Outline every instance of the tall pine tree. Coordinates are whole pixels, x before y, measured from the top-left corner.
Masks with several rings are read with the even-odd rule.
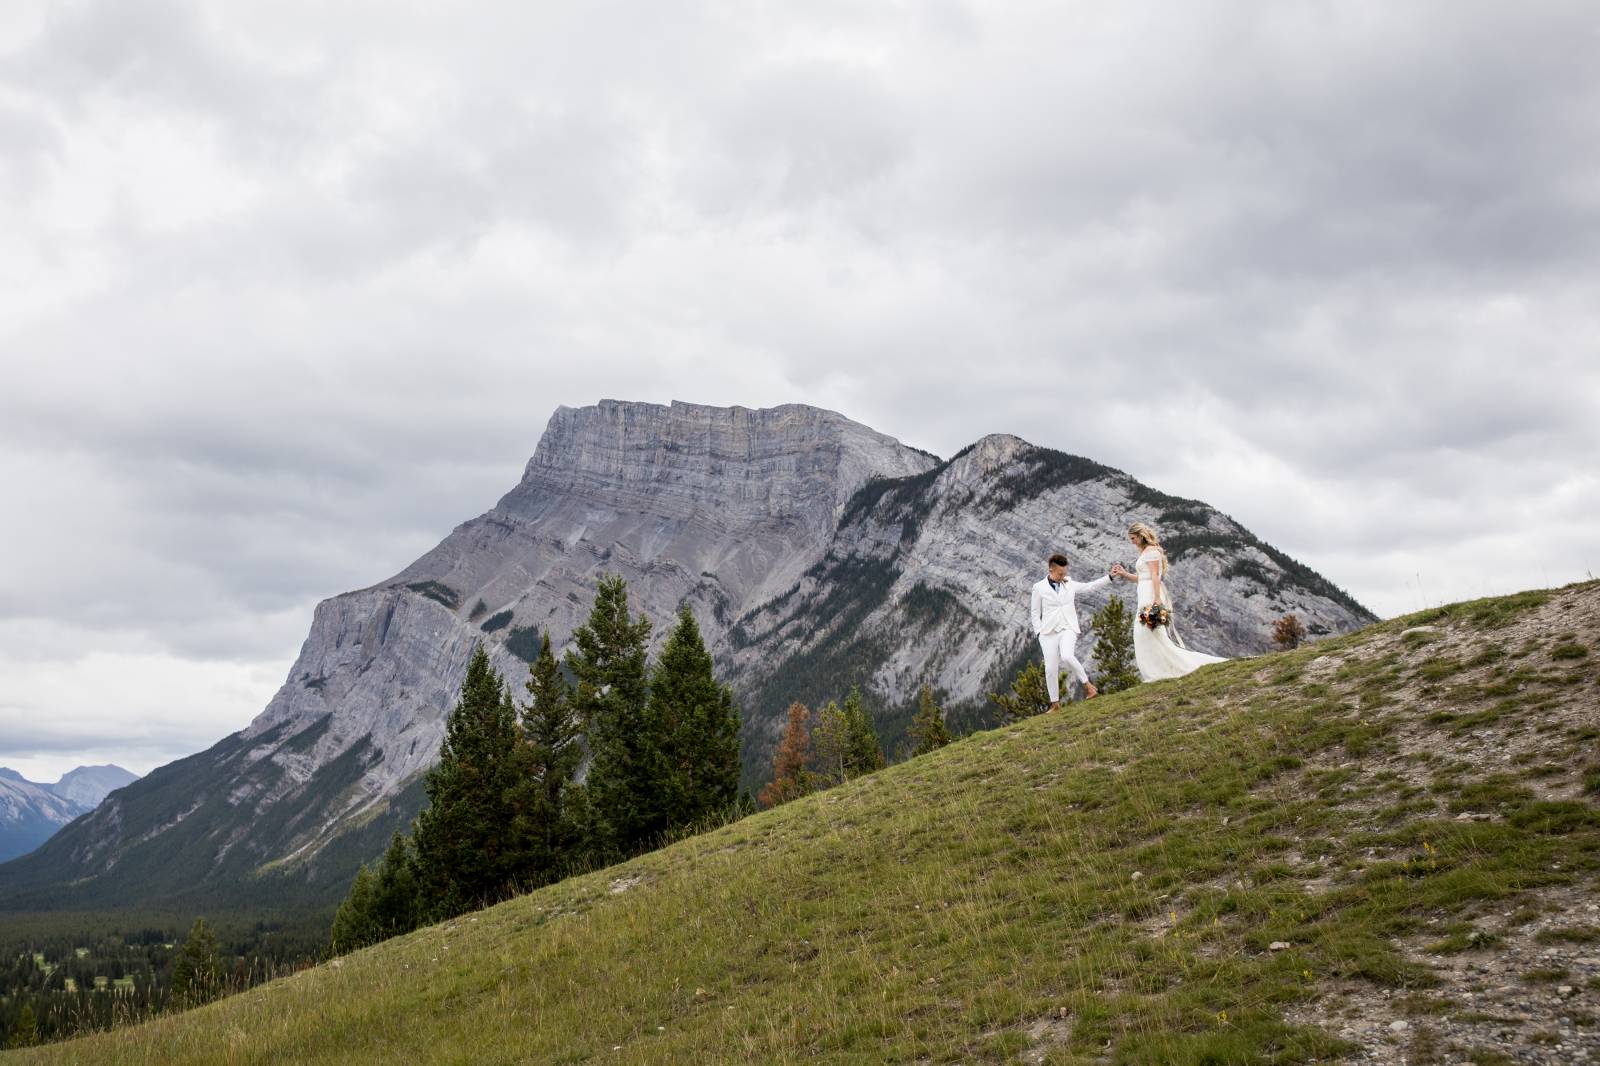
[[[668,777],[668,823],[674,827],[690,827],[713,815],[726,813],[737,804],[740,772],[739,747],[739,713],[730,689],[716,680],[711,659],[692,611],[684,604],[650,679],[650,721],[658,731]]]
[[[852,686],[842,705],[832,700],[820,710],[813,738],[816,769],[814,783],[815,787],[828,788],[885,766],[886,760],[859,687]]]
[[[583,787],[574,781],[582,760],[581,734],[569,686],[553,654],[547,633],[531,666],[525,687],[530,701],[522,707],[523,758],[528,765],[516,805],[520,836],[528,842],[529,851],[525,863],[529,884],[542,884],[559,879],[582,860]]]
[[[364,863],[358,871],[346,896],[336,911],[331,930],[329,949],[331,955],[342,955],[383,939],[376,935],[372,914],[373,892],[375,878],[368,866]]]
[[[525,764],[521,759],[516,709],[510,694],[480,643],[473,651],[457,705],[448,716],[439,761],[423,779],[428,802],[415,821],[416,869],[425,909],[432,918],[444,918],[503,899],[515,889],[527,849],[514,822],[514,805]]]
[[[843,703],[843,710],[846,726],[846,744],[845,767],[847,777],[854,777],[883,768],[887,763],[870,715],[858,686],[852,686]]]
[[[403,934],[416,928],[422,923],[423,917],[416,876],[416,863],[414,851],[409,840],[397,830],[392,836],[390,845],[380,863],[372,888],[370,913],[373,930],[379,940]]]
[[[816,728],[811,732],[812,758],[815,768],[814,786],[818,788],[829,788],[842,783],[848,778],[851,764],[852,733],[850,724],[844,711],[836,701],[831,700],[817,712]]]
[[[389,847],[375,869],[364,864],[358,872],[346,897],[337,910],[330,935],[330,954],[340,955],[413,930],[421,924],[423,917],[416,878],[415,859],[408,839],[398,831],[393,834]]]
[[[937,705],[931,686],[924,684],[919,691],[918,708],[909,731],[914,743],[913,756],[926,754],[950,743],[951,738],[945,723],[943,710]]]
[[[601,577],[590,617],[573,634],[574,647],[566,658],[577,683],[573,701],[590,748],[591,761],[585,786],[597,826],[603,827],[609,849],[627,856],[654,846],[668,826],[671,804],[664,756],[649,704],[646,651],[651,625],[642,615],[636,620],[629,617],[626,582],[619,576]]]
[[[196,920],[180,949],[172,970],[171,989],[174,1001],[183,1007],[192,1007],[209,1001],[222,994],[222,978],[215,937],[202,916]]]

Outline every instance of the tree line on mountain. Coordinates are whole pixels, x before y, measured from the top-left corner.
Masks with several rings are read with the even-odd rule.
[[[424,778],[427,801],[408,834],[397,833],[376,867],[362,867],[334,920],[329,950],[339,954],[536,888],[580,870],[604,865],[657,847],[671,836],[752,810],[750,798],[739,793],[739,711],[730,689],[718,681],[696,620],[685,605],[656,663],[648,662],[649,619],[629,615],[626,583],[621,577],[602,577],[588,620],[577,629],[563,665],[556,660],[546,635],[530,666],[521,703],[478,645],[473,651],[457,704],[448,716],[439,761]]]

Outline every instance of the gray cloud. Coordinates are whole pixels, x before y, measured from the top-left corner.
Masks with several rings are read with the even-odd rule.
[[[910,151],[909,117],[880,74],[842,63],[813,60],[761,71],[743,80],[713,112],[711,142],[703,159],[690,162],[702,170],[693,189],[695,206],[710,218],[746,218],[775,211],[805,211],[853,199],[892,176]],[[869,217],[856,219],[870,230],[878,228]]]
[[[317,599],[391,574],[512,486],[553,407],[609,397],[723,403],[817,402],[943,455],[1000,430],[1120,466],[1166,491],[1209,500],[1385,612],[1582,576],[1600,561],[1593,455],[1600,454],[1600,311],[1596,311],[1600,86],[1591,13],[1583,3],[1361,5],[961,5],[472,5],[451,11],[295,0],[214,8],[173,0],[24,5],[0,40],[0,361],[0,465],[15,512],[0,547],[17,565],[0,577],[1,759],[106,761],[121,745],[154,760],[200,747],[250,718],[286,671]],[[99,714],[55,677],[78,677],[121,713]]]

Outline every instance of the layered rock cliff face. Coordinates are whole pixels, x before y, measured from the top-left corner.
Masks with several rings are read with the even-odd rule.
[[[435,759],[444,724],[475,642],[486,641],[496,667],[519,684],[538,634],[549,633],[559,651],[587,614],[600,572],[626,577],[633,606],[664,627],[681,602],[692,605],[715,656],[745,700],[747,781],[757,780],[788,700],[820,700],[860,681],[881,708],[891,738],[899,709],[925,680],[955,703],[976,707],[1031,647],[1024,614],[1027,590],[1048,550],[1066,549],[1086,572],[1133,556],[1121,533],[1133,517],[1154,520],[1171,534],[1175,590],[1191,644],[1230,655],[1264,649],[1271,618],[1295,609],[1317,633],[1348,630],[1372,617],[1335,589],[1204,505],[1153,493],[1122,473],[1009,437],[989,437],[945,463],[831,412],[795,405],[764,410],[610,402],[556,412],[516,488],[393,578],[322,602],[289,679],[250,727],[123,790],[26,859],[0,868],[0,905],[44,906],[67,896],[78,902],[181,899],[338,898],[358,862],[371,858],[420,806],[419,776]]]
[[[903,476],[931,468],[937,460],[833,413],[798,405],[759,410],[606,402],[588,409],[558,409],[518,485],[485,514],[458,527],[441,544],[388,581],[320,604],[291,679],[243,735],[248,741],[279,725],[332,716],[326,733],[303,752],[274,757],[296,782],[362,737],[372,742],[371,767],[352,800],[353,813],[433,763],[449,708],[475,643],[488,638],[497,669],[518,680],[527,668],[507,646],[513,633],[549,632],[561,646],[588,614],[598,573],[618,573],[628,580],[634,609],[664,624],[685,600],[694,607],[714,648],[731,617],[789,587],[825,553],[843,507],[869,478]]]

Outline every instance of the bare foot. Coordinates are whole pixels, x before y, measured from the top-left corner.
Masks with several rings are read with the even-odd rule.
[[[1091,683],[1084,684],[1085,698],[1090,699],[1097,697],[1097,689],[1095,685]]]
[[[1060,706],[1059,701],[1048,704],[1047,713],[1054,713],[1058,711]]]

